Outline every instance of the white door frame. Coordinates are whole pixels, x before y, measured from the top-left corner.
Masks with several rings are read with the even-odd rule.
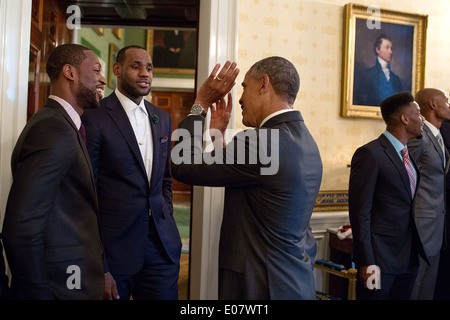
[[[222,219],[224,196],[224,188],[200,187],[194,187],[192,199],[192,225],[190,241],[190,300],[217,299],[218,295],[218,250],[220,227]],[[209,75],[216,63],[224,64],[228,60],[237,62],[238,24],[238,8],[239,0],[200,0],[198,64],[197,77],[197,89]],[[235,129],[235,118],[233,109],[229,129]],[[237,102],[235,87],[232,91],[234,102]]]

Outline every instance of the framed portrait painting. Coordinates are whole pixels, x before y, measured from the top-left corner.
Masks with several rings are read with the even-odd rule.
[[[109,52],[108,71],[108,83],[107,83],[110,88],[115,89],[116,87],[116,78],[113,73],[113,66],[117,56],[119,49],[114,43],[110,43],[109,46]]]
[[[380,104],[382,100],[396,93],[408,91],[414,94],[424,86],[425,57],[426,45],[427,15],[406,13],[348,3],[345,7],[344,40],[341,113],[342,117],[355,117],[381,119]]]
[[[161,29],[163,30],[154,29],[156,30],[147,30],[147,50],[152,58],[153,64],[153,72],[156,74],[195,76],[196,57],[197,35],[196,30]]]

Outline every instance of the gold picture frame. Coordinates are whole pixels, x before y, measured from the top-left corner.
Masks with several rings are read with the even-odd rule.
[[[194,77],[195,73],[196,57],[196,41],[197,34],[195,30],[186,30],[164,29],[159,30],[155,29],[156,30],[147,30],[147,34],[146,49],[149,53],[153,62],[153,73],[157,74],[176,75],[184,77]],[[169,60],[170,53],[163,42],[161,38],[165,35],[174,32],[181,33],[184,37],[184,44],[178,48],[181,58],[177,61]],[[162,63],[160,57],[164,57],[168,59]]]
[[[108,71],[108,85],[110,88],[115,89],[116,87],[116,78],[113,73],[113,66],[116,60],[116,59],[119,49],[114,43],[110,43],[109,48],[109,52]]]
[[[100,28],[94,27],[96,28],[92,28],[92,29],[97,35],[102,36],[104,35],[105,28]]]
[[[348,211],[348,190],[337,190],[335,191],[319,191],[313,211],[316,212],[343,211]]]
[[[119,28],[112,28],[111,31],[114,36],[119,40],[121,40],[123,35],[123,29]]]
[[[382,119],[379,103],[388,96],[401,91],[410,91],[413,95],[424,86],[426,43],[426,34],[429,16],[421,14],[415,14],[382,9],[374,6],[366,6],[350,3],[344,6],[344,18],[343,61],[341,111],[341,116],[363,118]],[[378,51],[382,48],[377,45],[377,39],[384,43],[386,36],[392,47],[391,53],[387,58],[389,63],[380,59],[378,55],[384,55]],[[380,64],[385,65],[386,75],[380,73],[383,69]]]

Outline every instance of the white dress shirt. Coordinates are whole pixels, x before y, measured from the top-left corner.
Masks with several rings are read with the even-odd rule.
[[[116,88],[115,93],[124,109],[128,117],[136,138],[147,174],[149,181],[151,176],[152,168],[153,146],[152,134],[150,125],[149,116],[143,98],[142,99],[139,105],[138,105],[130,99],[124,95]]]
[[[81,125],[81,118],[80,116],[76,111],[68,102],[63,99],[59,97],[54,95],[50,95],[49,98],[58,102],[65,110],[68,114],[71,119],[74,123],[77,129],[79,130]]]
[[[270,119],[280,114],[287,112],[294,111],[293,109],[283,109],[272,113],[262,120],[262,121],[259,127],[263,127],[261,126],[268,121]]]
[[[381,58],[379,57],[377,57],[383,71],[386,77],[387,81],[391,80],[390,79],[390,74],[389,63]]]

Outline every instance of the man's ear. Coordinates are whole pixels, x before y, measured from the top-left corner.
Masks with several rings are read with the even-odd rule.
[[[71,65],[67,64],[63,66],[62,73],[65,78],[69,80],[75,80],[75,78],[77,74],[76,68],[75,68]]]
[[[400,118],[400,122],[401,120],[402,124],[407,125],[409,123],[409,119],[407,115],[406,114],[402,114]]]
[[[436,101],[434,99],[430,99],[428,104],[431,110],[432,110],[436,109],[437,105]]]
[[[261,92],[266,91],[269,89],[270,81],[270,80],[267,74],[263,74],[263,76],[261,78],[260,83],[261,87],[259,88],[263,91]]]
[[[120,77],[121,71],[121,65],[117,62],[116,61],[113,65],[113,72],[116,77]]]
[[[379,54],[380,52],[380,47],[376,47],[375,49],[378,57]]]

